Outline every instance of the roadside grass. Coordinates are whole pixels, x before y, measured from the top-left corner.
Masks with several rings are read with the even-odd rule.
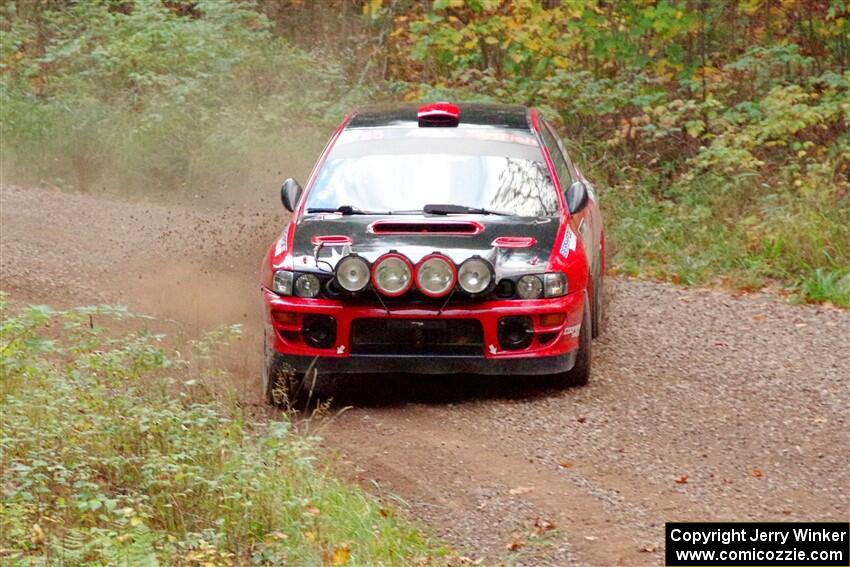
[[[44,306],[12,307],[0,296],[0,415],[0,563],[7,565],[119,565],[123,566],[326,565],[397,566],[445,564],[446,551],[363,491],[339,481],[314,462],[314,439],[296,433],[285,418],[261,424],[250,421],[231,397],[213,397],[204,382],[215,372],[198,370],[218,344],[238,335],[238,328],[221,329],[193,345],[192,356],[168,355],[161,336],[145,331],[117,335],[100,323],[133,317],[124,310],[103,307],[56,311]]]
[[[804,194],[797,192],[772,192],[747,179],[733,185],[718,179],[706,178],[689,182],[686,190],[661,183],[657,178],[636,176],[636,183],[620,179],[600,191],[606,222],[609,266],[612,272],[673,282],[684,285],[717,285],[750,291],[768,287],[784,289],[795,299],[811,303],[829,302],[840,307],[850,307],[850,216],[847,205],[827,191]]]
[[[829,302],[846,308],[850,308],[850,270],[843,273],[837,272],[828,272],[818,268],[813,274],[801,281],[799,285],[804,296],[814,302]]]

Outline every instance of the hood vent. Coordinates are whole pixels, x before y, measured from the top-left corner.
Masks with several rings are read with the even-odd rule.
[[[405,221],[383,220],[372,223],[368,229],[370,233],[381,235],[420,234],[465,235],[475,235],[481,233],[484,229],[483,224],[473,221]]]

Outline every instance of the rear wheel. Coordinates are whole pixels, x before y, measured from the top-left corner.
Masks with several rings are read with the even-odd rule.
[[[579,336],[579,347],[574,366],[571,370],[553,375],[554,382],[558,387],[579,386],[587,384],[591,373],[591,345],[592,323],[591,311],[589,302],[585,300],[582,321]]]

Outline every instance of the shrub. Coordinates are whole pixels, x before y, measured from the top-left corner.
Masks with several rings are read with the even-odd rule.
[[[341,112],[365,95],[360,90],[346,88],[341,68],[292,46],[271,32],[268,20],[246,3],[212,1],[185,3],[138,0],[124,3],[98,2],[71,3],[59,9],[30,12],[22,5],[9,4],[0,9],[0,122],[4,160],[16,176],[84,190],[114,185],[132,193],[170,193],[191,188],[194,193],[208,193],[218,189],[244,189],[247,183],[279,181],[279,169],[306,171]]]
[[[282,565],[387,565],[436,564],[443,552],[360,490],[343,484],[314,464],[313,440],[295,433],[285,418],[262,424],[251,423],[235,405],[212,400],[198,384],[205,378],[187,367],[187,360],[167,356],[160,336],[144,331],[111,338],[98,323],[109,318],[129,318],[128,312],[104,307],[59,312],[38,305],[14,312],[4,303],[0,337],[0,552],[5,565]],[[201,354],[237,330],[225,329],[198,346]]]

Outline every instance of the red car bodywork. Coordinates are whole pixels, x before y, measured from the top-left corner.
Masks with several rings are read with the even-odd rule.
[[[601,274],[604,269],[604,239],[600,213],[593,192],[589,204],[576,214],[570,215],[561,183],[547,145],[543,143],[541,117],[537,109],[529,109],[529,122],[538,139],[551,178],[557,191],[560,212],[558,234],[545,272],[564,272],[569,282],[569,293],[560,297],[525,300],[517,299],[490,299],[473,304],[455,305],[410,305],[352,304],[340,299],[283,296],[271,291],[273,274],[280,269],[297,270],[290,245],[295,239],[296,222],[290,222],[279,240],[270,247],[262,266],[262,290],[266,311],[267,347],[273,352],[289,356],[341,360],[351,356],[350,333],[353,321],[360,318],[429,319],[476,319],[482,324],[484,343],[483,359],[492,362],[561,356],[577,351],[584,309],[590,305],[593,281],[589,276],[595,269]],[[519,350],[501,349],[497,334],[497,325],[500,318],[513,315],[532,317],[534,336],[529,347]],[[304,342],[300,334],[304,316],[310,314],[330,315],[335,319],[337,327],[336,340],[332,348],[316,348]],[[346,117],[329,140],[313,170],[292,216],[293,220],[301,218],[305,211],[305,203],[319,171],[354,114]],[[529,237],[518,235],[514,237],[503,237],[493,243],[497,248],[527,247]],[[574,237],[573,245],[566,256],[559,252],[569,229]],[[330,241],[349,237],[330,234],[325,237]],[[579,180],[587,182],[579,171]]]

